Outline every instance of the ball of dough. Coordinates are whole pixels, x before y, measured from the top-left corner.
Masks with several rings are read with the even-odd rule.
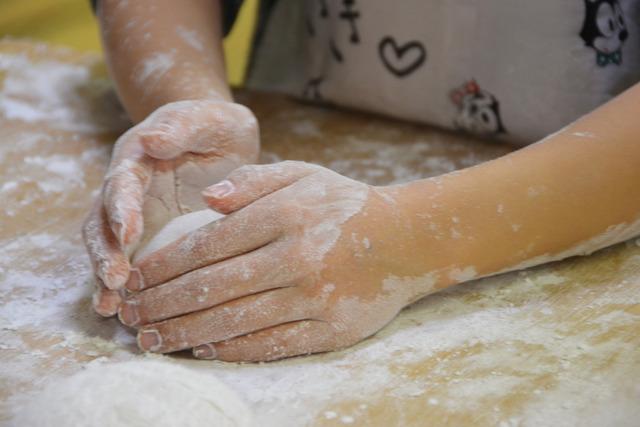
[[[50,384],[41,392],[23,406],[13,420],[16,426],[41,427],[73,426],[78,427],[119,427],[134,426],[173,427],[177,426],[194,427],[212,426],[225,427],[249,426],[252,422],[249,409],[235,393],[212,375],[191,370],[172,363],[148,360],[108,364],[94,364],[79,373]]]
[[[216,221],[226,216],[209,209],[205,209],[180,216],[175,218],[166,224],[154,237],[149,240],[147,244],[137,249],[132,259],[134,263],[155,251],[177,240],[184,235],[201,227],[211,222]]]

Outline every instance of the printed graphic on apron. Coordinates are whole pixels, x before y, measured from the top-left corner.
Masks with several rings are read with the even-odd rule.
[[[618,0],[584,0],[586,8],[585,18],[580,35],[586,46],[593,48],[596,52],[596,62],[598,66],[604,67],[610,64],[619,65],[622,63],[622,48],[629,35],[621,7]]]
[[[378,50],[380,58],[386,69],[399,78],[405,77],[411,74],[421,66],[425,61],[427,57],[427,53],[423,44],[418,41],[412,41],[399,45],[394,38],[387,36],[380,41],[378,46]]]
[[[454,123],[454,128],[478,135],[485,136],[494,135],[506,132],[501,119],[500,112],[499,103],[495,96],[488,92],[480,88],[475,80],[471,80],[450,92],[450,97],[452,101],[456,106],[458,110]]]

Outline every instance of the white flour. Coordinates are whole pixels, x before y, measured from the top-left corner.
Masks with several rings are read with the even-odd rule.
[[[248,402],[262,426],[305,425],[318,418],[339,425],[362,424],[370,409],[382,404],[393,415],[413,405],[451,417],[495,405],[478,425],[522,426],[559,425],[621,425],[640,418],[638,378],[624,378],[627,366],[638,366],[637,308],[640,303],[640,240],[582,260],[485,279],[428,297],[410,307],[378,335],[344,351],[271,363],[243,365],[196,360],[177,354],[171,360],[216,376]],[[22,122],[41,123],[65,133],[45,135],[20,129],[0,129],[4,141],[0,146],[0,222],[0,383],[16,394],[42,386],[52,377],[71,375],[92,361],[114,362],[140,359],[133,336],[114,319],[101,319],[91,311],[91,270],[78,230],[68,223],[79,224],[89,206],[88,189],[98,188],[103,174],[109,148],[86,136],[75,152],[60,149],[74,141],[74,134],[119,129],[123,121],[96,121],[92,104],[76,92],[85,84],[91,85],[87,66],[31,61],[25,55],[0,55],[0,69],[6,76],[0,94],[0,114]],[[486,159],[459,148],[461,154],[454,163],[441,153],[445,141],[419,141],[413,146],[392,143],[393,135],[382,132],[373,142],[351,135],[340,149],[321,151],[324,164],[354,178],[375,183],[396,182],[442,173]],[[5,421],[19,397],[1,398],[0,422]],[[314,139],[317,128],[302,121],[294,131]],[[420,285],[411,279],[391,277],[387,286]],[[35,216],[39,222],[25,225],[18,220]],[[262,158],[277,159],[279,154],[268,152]],[[9,234],[4,223],[19,230]],[[613,234],[624,235],[625,229],[612,230]],[[471,269],[462,269],[461,274],[470,277]],[[424,286],[435,280],[427,274]],[[289,123],[305,119],[293,115]]]
[[[471,408],[490,396],[503,396],[539,375],[558,369],[586,376],[592,372],[580,365],[564,367],[563,360],[599,359],[590,346],[580,346],[613,325],[628,325],[635,321],[634,316],[620,312],[601,326],[597,324],[577,335],[565,335],[561,329],[550,335],[556,321],[547,308],[546,293],[552,288],[565,285],[567,279],[547,268],[537,273],[517,273],[484,280],[478,284],[444,292],[417,303],[377,336],[345,351],[266,364],[242,365],[181,359],[181,363],[213,373],[251,403],[265,425],[283,425],[293,420],[302,425],[338,399],[362,396],[373,399],[390,392],[397,398],[437,398],[448,410],[455,411],[462,400]],[[75,361],[107,356],[112,360],[137,359],[132,337],[113,320],[101,320],[90,311],[89,269],[79,240],[43,233],[0,243],[0,263],[6,271],[0,275],[0,334],[4,352],[11,352],[12,357],[2,370],[3,382],[19,385],[38,378],[38,363],[46,363],[52,371],[72,372],[78,369]],[[474,348],[493,348],[490,352],[471,353],[461,361],[442,359],[427,378],[413,379],[402,374],[402,367],[421,363],[447,351],[464,352]],[[574,295],[578,298],[585,298],[592,304],[640,304],[640,296],[621,284],[608,293],[606,301],[599,300],[592,287],[586,286]],[[518,372],[503,371],[503,363],[518,356],[528,346],[543,346],[549,356],[532,364],[523,362]],[[579,384],[582,394],[573,394],[574,417],[578,417],[589,396],[608,384]],[[634,349],[619,340],[599,345],[599,351],[633,355]],[[61,351],[55,359],[40,350],[19,331],[29,331],[30,339],[43,340]],[[538,411],[548,411],[560,404],[551,397],[552,390],[544,390],[537,400]],[[631,259],[619,269],[636,275],[636,280],[640,280],[637,263]],[[357,413],[339,413],[341,417],[359,417]],[[43,269],[43,265],[60,265],[53,270]],[[446,386],[439,382],[447,378]]]
[[[176,34],[186,43],[191,47],[201,52],[204,48],[202,41],[199,38],[195,30],[190,30],[179,25],[176,29]]]
[[[136,78],[139,85],[151,85],[157,83],[160,78],[174,66],[174,52],[157,52],[142,61],[139,72],[138,71]]]
[[[0,58],[0,75],[5,74],[0,94],[0,114],[8,119],[25,121],[31,123],[44,122],[53,129],[81,132],[98,132],[122,129],[126,121],[106,81],[92,80],[89,69],[86,65],[71,64],[54,61],[32,62],[25,54],[2,54]],[[104,97],[102,106],[108,113],[103,114],[90,107],[90,102],[97,97]]]

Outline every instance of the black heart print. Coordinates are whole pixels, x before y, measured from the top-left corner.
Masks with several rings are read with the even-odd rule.
[[[385,66],[391,73],[400,78],[406,77],[417,69],[425,62],[427,55],[426,49],[419,41],[411,41],[399,46],[395,40],[391,36],[386,36],[380,42],[378,48],[379,54],[382,61]]]

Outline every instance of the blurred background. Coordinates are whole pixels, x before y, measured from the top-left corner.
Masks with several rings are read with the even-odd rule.
[[[69,47],[80,51],[101,53],[100,41],[96,19],[91,9],[89,0],[0,0],[0,37],[10,36],[18,38],[26,38]],[[227,72],[231,85],[240,86],[244,80],[258,3],[259,0],[245,0],[237,20],[232,31],[224,41],[225,54],[227,59]]]

